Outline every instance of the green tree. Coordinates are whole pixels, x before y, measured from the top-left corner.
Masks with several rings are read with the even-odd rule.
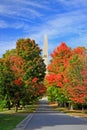
[[[42,58],[41,54],[41,50],[35,42],[34,40],[26,39],[19,39],[17,42],[16,49],[14,49],[6,51],[6,52],[0,60],[0,95],[0,99],[2,96],[3,100],[5,99],[8,103],[9,105],[11,101],[16,107],[16,112],[19,103],[22,102],[23,105],[37,99],[45,92],[45,88],[43,84],[43,81],[45,74],[46,67]]]
[[[45,81],[48,91],[49,89],[50,88],[48,87],[53,86],[53,88],[54,92],[52,93],[56,92],[57,93],[53,96],[53,100],[56,94],[56,101],[57,101],[61,104],[62,104],[67,101],[67,97],[69,96],[65,96],[65,92],[63,88],[64,88],[65,83],[64,81],[65,75],[65,71],[68,65],[69,60],[71,56],[72,55],[71,50],[65,43],[61,43],[59,47],[58,45],[58,47],[54,49],[53,53],[51,54],[51,58],[52,56],[49,66],[48,64],[48,68],[49,74],[45,77]]]
[[[10,101],[11,101],[14,106],[15,104],[16,112],[17,112],[19,102],[20,102],[21,99],[22,101],[22,97],[24,89],[23,77],[24,71],[23,69],[25,64],[25,60],[21,57],[17,55],[16,50],[17,49],[11,49],[13,50],[8,51],[10,50],[6,51],[6,52],[3,56],[4,61],[8,62],[10,64],[5,64],[5,66],[3,66],[4,74],[5,75],[7,75],[5,70],[6,66],[8,68],[9,66],[9,76],[13,74],[12,78],[13,76],[13,78],[12,82],[9,81],[11,85],[9,89],[8,89],[10,96]],[[4,84],[4,86],[7,86],[7,82],[3,83],[3,82],[2,80],[2,84]],[[7,91],[6,92],[7,94]]]
[[[87,86],[86,88],[87,84],[86,76],[87,72],[84,64],[84,48],[78,47],[79,48],[75,48],[73,51],[73,54],[69,62],[69,64],[66,70],[66,76],[68,80],[65,85],[68,87],[64,88],[67,90],[69,96],[70,102],[71,100],[71,105],[75,103],[77,103],[83,105],[85,103],[85,99],[87,99]]]
[[[17,113],[18,106],[20,102],[21,101],[23,96],[22,96],[25,90],[24,85],[23,79],[24,73],[24,69],[23,69],[25,64],[25,60],[21,57],[17,55],[9,55],[8,57],[10,64],[10,68],[14,74],[13,89],[11,98],[13,103],[14,104],[16,109],[15,109]]]
[[[17,54],[23,58],[26,62],[26,64],[24,68],[25,72],[26,72],[24,77],[25,79],[26,80],[30,78],[30,80],[36,77],[40,80],[38,81],[42,81],[44,79],[46,67],[42,58],[41,54],[41,50],[38,46],[38,44],[36,44],[34,40],[26,39],[19,39],[17,42],[16,46]]]
[[[3,54],[3,58],[9,58],[7,57],[13,55],[11,56],[16,55],[17,55],[16,50],[17,49],[13,49],[9,50],[5,50],[7,51]]]
[[[8,107],[8,109],[10,109],[11,95],[12,88],[14,77],[14,75],[11,69],[10,68],[10,64],[8,60],[3,58],[1,58],[0,61],[0,93],[2,96],[1,95],[2,99],[2,100],[6,100]]]
[[[43,59],[41,55],[41,50],[38,46],[38,44],[36,44],[34,40],[28,39],[19,39],[16,44],[16,46],[17,54],[24,59],[26,63],[25,62],[24,70],[25,74],[24,72],[23,80],[25,84],[26,92],[29,96],[27,96],[30,100],[30,101],[34,99],[37,97],[32,93],[34,93],[34,90],[37,91],[37,90],[34,89],[34,85],[33,86],[32,81],[36,78],[38,81],[37,82],[39,86],[41,82],[42,85],[43,80],[45,75],[46,67],[44,63]],[[26,100],[26,95],[25,98]],[[35,96],[35,98],[33,97]]]

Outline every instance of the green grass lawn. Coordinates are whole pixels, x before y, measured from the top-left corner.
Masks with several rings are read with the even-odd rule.
[[[13,130],[13,127],[14,129],[16,125],[26,117],[25,115],[21,115],[11,114],[0,114],[0,130]]]
[[[17,113],[15,113],[15,109],[13,108],[10,110],[6,109],[0,110],[0,130],[13,130],[19,122],[20,122],[30,113],[31,113],[37,109],[38,105],[27,105],[26,108],[21,110],[20,107]]]
[[[69,110],[68,108],[60,107],[53,107],[55,110],[66,113],[73,116],[78,116],[87,118],[87,110],[81,111],[83,110]]]

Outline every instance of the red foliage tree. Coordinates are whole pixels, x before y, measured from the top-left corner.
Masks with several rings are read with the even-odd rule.
[[[50,88],[51,90],[53,86],[54,88],[54,93],[52,94],[56,94],[54,96],[56,99],[55,100],[61,103],[62,103],[67,99],[65,99],[66,97],[64,95],[64,88],[63,90],[64,86],[65,82],[64,83],[65,76],[65,72],[67,67],[69,63],[70,58],[72,54],[72,52],[70,48],[65,44],[67,43],[62,42],[64,43],[59,44],[61,45],[59,46],[58,47],[54,49],[53,54],[52,52],[51,56],[52,60],[51,58],[50,63],[48,66],[48,70],[49,74],[47,75],[46,75],[45,79],[45,83],[48,89],[48,93],[50,93],[50,94],[47,95],[51,95],[51,99],[52,97]],[[61,97],[60,95],[61,93]]]
[[[17,79],[13,82],[18,86],[20,86],[22,84],[22,80],[19,78],[20,79]]]
[[[69,82],[65,83],[67,84],[67,91],[69,95],[69,98],[72,102],[77,103],[83,104],[85,103],[85,99],[87,99],[87,81],[86,79],[87,71],[83,61],[85,60],[83,60],[84,58],[84,48],[83,48],[79,47],[81,48],[76,48],[72,51],[73,53],[71,54],[73,54],[69,63],[69,67],[68,65],[66,72],[66,76]]]
[[[9,52],[8,56],[7,53],[4,55],[5,59],[9,62],[9,66],[11,71],[14,75],[13,80],[11,84],[11,86],[9,90],[11,92],[10,95],[11,102],[16,106],[16,113],[17,111],[18,104],[21,99],[23,92],[24,89],[23,84],[24,86],[22,79],[23,81],[23,77],[24,73],[25,73],[23,68],[25,64],[25,60],[22,60],[24,59],[16,54],[16,53],[13,55],[14,54]]]
[[[11,55],[9,56],[10,66],[11,70],[14,72],[15,76],[15,78],[22,78],[25,72],[24,71],[24,66],[26,62],[25,61],[23,58],[17,55]]]
[[[54,50],[52,54],[51,55],[52,58],[49,65],[48,66],[49,75],[46,76],[48,77],[46,77],[49,83],[53,83],[52,82],[56,84],[56,86],[61,87],[63,86],[64,73],[68,65],[69,60],[71,55],[72,55],[71,50],[64,42],[59,45],[61,46],[59,46],[55,49]]]

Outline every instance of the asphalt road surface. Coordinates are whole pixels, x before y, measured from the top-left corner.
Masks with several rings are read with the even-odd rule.
[[[52,111],[52,108],[48,106],[48,104],[46,100],[41,100],[40,103],[40,105],[36,113],[35,112],[32,118],[27,125],[25,129],[26,130],[87,130],[87,119],[84,119],[75,117],[69,116],[66,114],[54,111],[53,109]]]

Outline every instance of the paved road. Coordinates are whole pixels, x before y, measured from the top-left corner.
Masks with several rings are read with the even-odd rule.
[[[87,120],[85,119],[75,118],[71,116],[66,116],[68,115],[59,112],[59,113],[55,111],[52,110],[52,108],[50,108],[45,100],[43,100],[40,102],[40,106],[37,111],[33,116],[32,118],[27,125],[25,129],[26,130],[87,130]]]

